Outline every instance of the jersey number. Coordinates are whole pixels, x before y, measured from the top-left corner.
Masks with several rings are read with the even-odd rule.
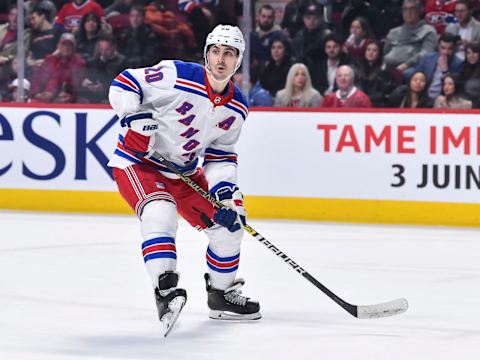
[[[161,71],[161,68],[149,68],[145,69],[145,81],[149,83],[150,83],[162,80],[164,75],[163,74]]]

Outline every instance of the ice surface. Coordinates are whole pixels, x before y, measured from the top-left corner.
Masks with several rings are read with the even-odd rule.
[[[480,360],[480,230],[459,228],[378,226],[275,221],[250,221],[253,227],[321,282],[347,301],[358,305],[379,303],[401,297],[408,298],[410,308],[405,314],[388,318],[359,320],[351,316],[246,233],[243,244],[239,275],[246,279],[245,294],[261,301],[263,319],[246,324],[209,320],[204,283],[206,238],[181,220],[177,239],[178,269],[181,273],[180,284],[188,291],[188,301],[175,328],[167,339],[163,338],[150,283],[141,257],[139,224],[134,216],[71,215],[0,212],[0,359],[64,360],[75,359],[159,359],[174,360],[221,359],[268,360],[298,359],[413,360]]]

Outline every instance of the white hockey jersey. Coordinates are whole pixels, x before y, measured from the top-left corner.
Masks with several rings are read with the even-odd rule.
[[[113,81],[110,88],[109,99],[112,107],[118,116],[122,125],[116,149],[108,165],[122,169],[134,164],[145,163],[155,167],[168,177],[175,178],[176,176],[150,156],[141,157],[123,147],[124,136],[128,129],[127,125],[138,116],[148,116],[154,121],[151,145],[153,149],[161,154],[186,174],[193,174],[197,166],[199,154],[204,156],[203,166],[210,188],[222,181],[237,184],[237,155],[233,148],[239,137],[243,123],[248,115],[248,104],[246,98],[234,84],[230,81],[224,94],[214,94],[207,80],[203,65],[170,60],[165,60],[150,68],[128,69],[119,74]]]

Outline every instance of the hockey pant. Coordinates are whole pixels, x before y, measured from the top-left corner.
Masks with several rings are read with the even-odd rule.
[[[233,233],[221,226],[214,224],[212,220],[215,209],[211,204],[192,189],[180,179],[169,179],[148,165],[139,164],[122,169],[114,168],[113,173],[121,195],[134,210],[141,221],[142,244],[141,245],[143,257],[154,287],[158,286],[158,278],[160,274],[168,270],[176,270],[177,257],[176,244],[176,236],[178,225],[177,212],[194,227],[198,230],[203,230],[209,240],[206,255],[206,260],[209,271],[212,286],[217,289],[225,289],[231,286],[234,282],[239,262],[241,241],[243,236],[243,228]],[[202,172],[198,170],[191,178],[206,190],[207,182]]]

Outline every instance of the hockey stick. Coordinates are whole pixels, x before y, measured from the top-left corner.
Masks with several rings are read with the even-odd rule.
[[[287,255],[266,239],[250,226],[247,223],[244,227],[248,233],[264,245],[278,257],[288,264],[294,270],[305,278],[329,297],[354,317],[362,319],[371,318],[378,318],[391,316],[405,312],[408,308],[408,303],[406,299],[402,298],[378,304],[368,305],[354,305],[347,302],[342,299],[317,280]],[[222,203],[175,167],[173,164],[156,151],[152,156],[163,165],[178,176],[188,185],[217,208],[225,207]]]

